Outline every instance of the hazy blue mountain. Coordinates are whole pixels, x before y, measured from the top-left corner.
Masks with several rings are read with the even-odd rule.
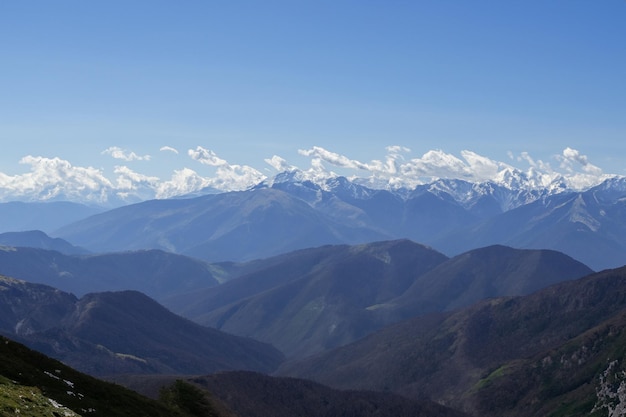
[[[604,184],[585,192],[556,194],[516,208],[477,224],[463,228],[437,241],[435,245],[447,252],[456,252],[487,245],[499,243],[511,246],[525,248],[551,248],[567,254],[596,269],[620,266],[626,264],[626,199],[626,191],[620,191],[619,187]]]
[[[279,190],[263,189],[255,191],[235,192],[181,200],[155,200],[119,208],[86,219],[60,229],[54,234],[96,252],[152,248],[166,250],[212,261],[234,260],[238,261],[262,258],[293,250],[333,243],[362,242],[380,239],[384,234],[365,225],[344,224],[316,210],[305,202]]]
[[[199,260],[158,250],[148,250],[101,254],[81,255],[65,255],[59,252],[25,247],[11,248],[4,247],[0,251],[0,274],[26,280],[30,282],[46,284],[78,296],[91,292],[129,290],[137,290],[157,299],[217,285],[216,275],[219,276],[222,272],[219,266],[213,266]]]
[[[85,254],[89,253],[87,250],[77,247],[62,239],[49,237],[46,233],[38,230],[33,230],[29,231],[0,233],[0,245],[4,246],[19,247],[29,247],[56,251],[70,255]]]
[[[494,297],[526,295],[554,284],[583,277],[593,272],[590,268],[578,261],[562,253],[550,250],[515,249],[499,245],[495,245],[487,247],[475,249],[456,256],[442,263],[415,279],[414,283],[398,297],[389,301],[387,305],[380,306],[401,319],[432,312],[446,311],[468,306],[478,301]]]
[[[436,248],[450,257],[475,248],[498,244],[519,248],[550,249],[568,254],[597,270],[626,264],[626,178],[614,177],[587,191],[573,191],[557,180],[545,187],[539,187],[521,173],[512,171],[498,182],[472,183],[460,180],[438,180],[412,189],[386,190],[369,188],[342,177],[333,178],[317,184],[294,172],[283,173],[247,191],[223,193],[187,199],[149,201],[108,211],[62,227],[52,234],[95,252],[146,249],[161,249],[212,261],[244,261],[269,257],[294,250],[331,244],[351,244],[405,238]]]
[[[49,233],[65,225],[85,218],[103,211],[104,208],[92,207],[77,203],[67,202],[7,202],[5,203],[0,203],[0,232],[9,232],[39,230]]]
[[[625,405],[619,393],[626,384],[625,372],[626,320],[626,267],[590,275],[577,280],[560,283],[526,296],[490,299],[456,311],[419,317],[390,326],[352,344],[296,362],[285,363],[278,374],[311,379],[341,389],[362,389],[390,391],[412,398],[428,398],[478,416],[568,416],[611,415],[609,409]]]
[[[495,246],[472,251],[450,259],[432,249],[407,240],[398,240],[351,246],[330,246],[294,252],[255,263],[258,268],[219,286],[164,300],[165,305],[174,311],[196,321],[231,333],[250,337],[273,344],[290,357],[302,357],[354,341],[386,325],[418,315],[466,306],[486,298],[507,295],[522,295],[561,281],[578,278],[593,272],[588,267],[561,253],[544,250],[524,250]]]
[[[204,327],[175,315],[148,297],[135,291],[92,293],[78,299],[71,295],[50,287],[2,277],[0,281],[0,303],[2,314],[0,332],[31,347],[60,360],[76,369],[95,375],[130,373],[202,374],[218,371],[242,369],[269,372],[276,368],[283,358],[282,354],[271,346],[246,338],[229,335],[214,329]]]

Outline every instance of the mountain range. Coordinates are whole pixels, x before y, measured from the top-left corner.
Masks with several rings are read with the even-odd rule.
[[[459,308],[489,297],[526,294],[560,281],[582,277],[592,272],[587,266],[558,252],[543,250],[524,250],[495,246],[474,250],[450,259],[435,250],[408,240],[396,240],[360,245],[338,245],[298,251],[267,260],[268,265],[256,262],[257,269],[221,285],[163,300],[168,308],[199,323],[239,335],[251,337],[274,345],[290,357],[302,357],[349,343],[387,325],[418,315]]]
[[[426,246],[407,240],[394,240],[358,245],[331,245],[300,250],[269,258],[241,263],[211,263],[159,250],[144,250],[102,254],[68,255],[49,250],[21,247],[0,249],[0,273],[31,282],[45,284],[82,297],[89,293],[129,290],[140,291],[162,303],[172,311],[200,324],[272,344],[290,357],[301,357],[349,343],[387,325],[418,315],[461,307],[489,297],[526,294],[554,283],[583,276],[593,272],[587,266],[561,253],[547,250],[525,250],[494,246],[478,249],[450,258]]]
[[[22,352],[19,342],[91,375],[111,378],[129,386],[151,388],[150,396],[161,398],[154,416],[175,409],[181,415],[248,416],[298,414],[358,415],[587,416],[619,416],[626,410],[626,208],[626,177],[612,177],[589,189],[572,189],[556,177],[548,184],[506,169],[495,181],[436,180],[413,188],[378,188],[370,183],[334,176],[315,181],[295,169],[262,182],[247,190],[149,201],[108,209],[60,203],[7,203],[1,207],[0,250],[0,328],[3,346]],[[0,361],[0,394],[8,390],[13,405],[28,382],[6,361]],[[40,370],[29,386],[40,387],[49,375]],[[46,388],[38,388],[37,405],[46,404]]]
[[[575,191],[558,182],[542,188],[530,184],[529,180],[510,173],[499,182],[473,183],[461,180],[440,180],[411,189],[382,190],[370,188],[342,177],[331,178],[322,183],[315,183],[293,173],[285,173],[245,191],[206,195],[187,199],[153,200],[109,210],[60,227],[51,234],[94,252],[146,249],[161,249],[210,261],[244,261],[269,257],[290,251],[329,244],[355,244],[381,240],[405,238],[431,246],[451,257],[477,247],[499,244],[519,248],[552,249],[565,253],[597,270],[617,267],[626,264],[626,213],[624,206],[626,194],[626,179],[622,177],[609,178],[599,185],[583,191]]]

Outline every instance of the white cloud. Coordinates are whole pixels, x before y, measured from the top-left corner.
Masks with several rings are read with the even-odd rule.
[[[558,157],[561,162],[561,167],[572,173],[575,169],[575,166],[580,166],[585,173],[593,175],[602,175],[602,170],[598,167],[590,163],[586,155],[583,155],[577,150],[568,147],[562,151],[562,156]]]
[[[115,147],[110,147],[103,151],[102,150],[102,154],[107,154],[113,157],[113,158],[123,160],[128,162],[133,161],[149,161],[152,157],[149,155],[140,156],[133,152],[114,146]]]
[[[371,170],[368,165],[358,161],[350,159],[342,155],[328,151],[321,147],[315,146],[308,150],[299,150],[298,152],[302,155],[318,159],[339,167],[344,168]]]
[[[211,150],[206,149],[200,146],[199,146],[194,150],[188,150],[188,155],[193,159],[203,164],[213,166],[220,166],[227,165],[226,161],[220,158]]]
[[[90,167],[74,167],[68,161],[57,158],[48,158],[28,155],[21,159],[19,163],[30,166],[30,172],[24,174],[12,176],[4,175],[0,176],[0,199],[4,201],[9,200],[46,201],[58,199],[88,201],[100,203],[106,201],[107,195],[113,187],[112,183],[106,178],[100,170]]]
[[[203,164],[215,167],[217,168],[214,176],[207,179],[210,186],[220,190],[226,191],[243,190],[251,187],[264,180],[266,176],[256,169],[246,165],[229,164],[227,161],[219,157],[211,150],[198,146],[195,150],[189,149],[188,153],[191,158]]]
[[[175,170],[170,180],[159,183],[157,187],[156,198],[170,198],[176,196],[187,194],[197,191],[209,186],[209,180],[199,175],[194,171],[188,168],[184,168],[180,170]]]
[[[168,146],[164,146],[160,148],[160,151],[164,151],[171,152],[177,154],[180,152],[176,149],[172,147]]]
[[[271,158],[267,158],[263,160],[272,167],[278,172],[292,171],[298,168],[294,166],[287,163],[289,162],[279,156],[275,155]]]

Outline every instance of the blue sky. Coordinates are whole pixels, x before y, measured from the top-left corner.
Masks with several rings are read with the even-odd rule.
[[[76,167],[92,167],[113,180],[116,165],[146,176],[169,179],[174,171],[187,168],[202,176],[214,175],[216,164],[202,164],[188,151],[203,148],[229,164],[250,167],[268,175],[276,171],[263,160],[277,155],[293,165],[308,169],[312,158],[299,151],[316,147],[365,163],[386,158],[388,145],[405,146],[403,159],[418,158],[435,148],[460,158],[464,150],[527,169],[528,159],[518,160],[523,151],[558,170],[564,149],[574,149],[605,173],[626,174],[626,0],[456,1],[111,1],[59,1],[0,1],[0,46],[2,65],[0,84],[0,139],[4,145],[0,160],[0,173],[13,177],[30,171],[33,163],[18,163],[26,156],[61,159]],[[112,146],[149,158],[126,160],[113,158]]]

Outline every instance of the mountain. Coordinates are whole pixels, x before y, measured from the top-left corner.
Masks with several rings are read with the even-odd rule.
[[[331,243],[360,242],[380,239],[384,234],[366,226],[337,221],[316,210],[303,201],[279,190],[263,189],[249,192],[233,192],[181,200],[155,200],[111,210],[64,227],[56,231],[56,235],[95,252],[146,249],[161,249],[210,261],[240,261],[262,258],[294,250]]]
[[[0,303],[2,314],[0,332],[18,341],[60,360],[76,369],[95,375],[130,373],[201,374],[222,370],[244,369],[270,372],[282,361],[282,354],[270,346],[250,339],[229,335],[214,329],[206,328],[175,315],[145,295],[134,291],[95,293],[86,295],[80,299],[50,287],[3,277],[0,281]]]
[[[522,250],[499,246],[477,249],[450,259],[432,249],[407,240],[398,240],[351,246],[341,245],[324,247],[294,252],[256,263],[257,269],[219,286],[164,300],[164,304],[174,311],[197,322],[235,334],[251,337],[275,345],[289,357],[303,357],[352,342],[386,325],[421,314],[458,308],[489,297],[526,294],[560,281],[579,278],[592,272],[588,267],[563,254],[554,251]]]
[[[69,255],[85,254],[89,252],[84,249],[77,247],[62,239],[49,237],[46,233],[38,230],[31,230],[33,231],[11,232],[0,233],[0,245],[14,247],[29,247],[57,251]]]
[[[67,255],[54,251],[24,247],[10,248],[0,249],[0,274],[47,285],[81,296],[90,292],[136,290],[158,299],[176,294],[217,285],[219,279],[225,272],[217,265],[211,265],[199,260],[158,250],[148,250],[116,253],[85,255]]]
[[[373,189],[340,176],[315,182],[297,171],[282,173],[246,191],[221,193],[187,199],[155,200],[121,207],[61,227],[52,234],[95,252],[146,249],[161,249],[212,261],[243,261],[264,258],[295,250],[331,244],[354,244],[382,240],[405,238],[431,246],[452,257],[475,248],[497,244],[520,248],[557,250],[582,261],[597,270],[626,265],[626,208],[626,177],[613,177],[590,189],[579,191],[567,187],[563,179],[556,178],[548,184],[513,170],[504,170],[499,180],[476,183],[460,180],[441,179],[409,189]]]
[[[400,294],[411,285],[416,277],[445,260],[445,256],[431,249],[409,241],[402,240],[350,246],[344,245],[306,250],[283,256],[283,262],[229,281],[221,286],[198,293],[192,300],[196,300],[194,304],[188,301],[185,308],[183,297],[178,297],[178,308],[174,308],[174,303],[166,301],[168,307],[200,323],[231,333],[271,342],[288,356],[303,356],[350,342],[369,333],[376,324],[372,322],[368,308]]]
[[[435,244],[443,250],[453,252],[496,243],[525,248],[551,248],[566,253],[596,269],[621,266],[626,263],[624,255],[626,251],[626,199],[626,187],[606,183],[585,192],[575,193],[563,193],[547,197],[519,207],[479,223],[471,225],[440,239]]]
[[[593,272],[590,268],[566,255],[552,250],[515,249],[500,245],[494,245],[469,251],[447,260],[415,279],[414,283],[398,297],[379,307],[395,313],[401,319],[427,313],[452,310],[470,305],[484,299],[505,296],[526,295],[556,283],[583,277]]]
[[[278,374],[311,379],[340,389],[366,389],[391,391],[412,398],[429,398],[477,416],[522,416],[535,415],[566,416],[605,415],[607,407],[625,407],[626,400],[618,391],[626,387],[624,368],[626,337],[626,267],[590,275],[578,280],[560,283],[526,296],[485,300],[465,309],[415,318],[386,328],[352,344],[297,362],[286,363]]]
[[[67,202],[45,202],[47,203],[35,202],[30,203],[24,202],[7,202],[5,203],[0,203],[0,232],[11,232],[35,230],[39,230],[49,233],[65,225],[88,217],[103,211],[103,208],[92,207],[77,203]]]

